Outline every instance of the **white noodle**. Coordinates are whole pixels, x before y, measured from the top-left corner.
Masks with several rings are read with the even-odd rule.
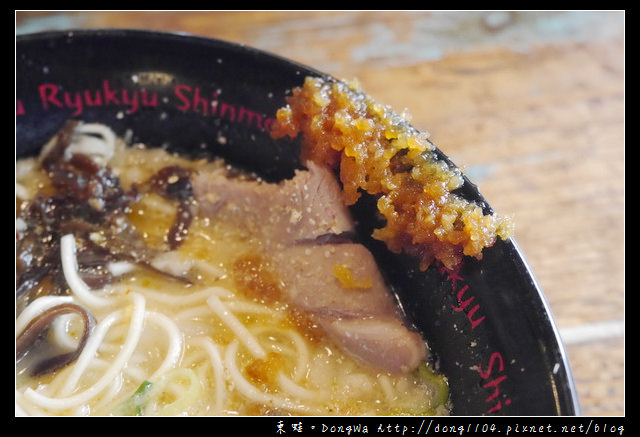
[[[253,302],[241,301],[228,301],[230,302],[225,302],[226,306],[233,312],[256,314],[257,315],[268,315],[275,319],[283,319],[284,315],[282,312],[276,311],[262,304]]]
[[[148,379],[148,371],[145,369],[130,362],[126,365],[126,373],[128,377],[132,379],[132,381],[136,381],[138,384],[133,385],[139,386],[140,383],[147,379]]]
[[[72,410],[74,416],[89,416],[91,411],[90,407],[89,406],[85,404],[81,404]]]
[[[83,350],[74,365],[69,376],[65,379],[65,384],[58,394],[60,396],[68,396],[75,388],[79,380],[92,363],[96,363],[96,355],[103,342],[105,336],[108,330],[117,322],[123,318],[124,311],[120,309],[106,316],[102,321],[97,324],[89,338]]]
[[[154,268],[171,274],[175,276],[185,276],[190,271],[194,264],[193,260],[183,255],[177,251],[170,251],[168,252],[164,252],[154,257],[150,263]]]
[[[177,399],[170,403],[162,406],[156,411],[151,411],[151,414],[163,416],[173,416],[184,413],[184,410],[194,402],[200,395],[202,391],[202,383],[198,380],[196,372],[191,369],[183,368],[176,368],[161,376],[156,383],[151,386],[152,396],[163,392],[167,393],[171,391]],[[176,379],[180,379],[187,380],[188,384],[186,388],[181,384],[174,381]]]
[[[183,350],[182,335],[176,324],[168,317],[162,314],[155,312],[147,312],[145,317],[149,320],[154,322],[165,330],[168,336],[168,343],[167,352],[164,360],[150,378],[153,379],[177,365],[181,357]]]
[[[23,393],[16,390],[15,404],[16,412],[16,416],[24,415],[29,416],[45,416],[47,415],[46,411],[36,406],[24,399]]]
[[[135,267],[133,263],[126,261],[118,261],[114,262],[110,262],[107,264],[107,268],[112,275],[116,276],[120,276],[127,273],[131,272]]]
[[[42,296],[32,301],[19,315],[16,319],[15,328],[16,337],[21,333],[32,320],[40,314],[49,309],[60,304],[73,302],[73,298],[70,296]]]
[[[108,386],[106,389],[101,392],[99,398],[92,407],[95,412],[108,411],[106,408],[113,403],[114,399],[116,399],[123,386],[124,380],[124,373],[129,374],[127,365],[124,370],[125,371],[119,373]],[[99,367],[102,369],[106,369],[109,367],[109,363],[102,360],[94,360],[93,367]],[[99,362],[99,366],[95,365]]]
[[[21,218],[16,218],[15,223],[15,232],[18,233],[23,232],[27,230],[28,226],[25,220]]]
[[[19,405],[21,396],[17,389],[15,392],[15,416],[18,417],[23,417],[28,415],[26,411]]]
[[[394,391],[393,384],[389,377],[384,374],[379,374],[378,381],[387,402],[392,402],[395,397]]]
[[[224,304],[231,312],[263,316],[269,316],[271,321],[276,321],[284,319],[284,313],[274,310],[258,303],[233,300],[225,300]],[[174,315],[176,320],[190,319],[192,320],[204,318],[211,315],[211,309],[208,307],[194,306],[179,312]]]
[[[30,196],[29,197],[29,192],[25,186],[17,182],[16,181],[15,188],[15,193],[16,197],[24,200],[28,200]]]
[[[145,307],[145,302],[143,298],[136,294],[132,295],[134,303],[133,313],[131,319],[129,334],[124,344],[121,352],[116,358],[110,367],[97,382],[85,390],[75,395],[64,398],[52,398],[41,394],[30,388],[27,388],[24,393],[24,397],[40,406],[45,408],[57,410],[74,407],[89,400],[95,396],[114,380],[125,365],[137,345],[142,329],[144,319]]]
[[[290,399],[266,393],[252,385],[249,381],[247,381],[241,373],[236,364],[235,359],[239,344],[235,339],[233,342],[229,344],[225,353],[225,366],[238,392],[253,402],[263,404],[272,408],[281,409],[294,412],[307,414],[312,413],[319,413],[319,411],[313,411],[310,407],[294,401]]]
[[[199,270],[211,276],[218,278],[225,276],[225,273],[223,269],[219,267],[207,262],[203,260],[195,259],[194,262],[194,267]]]
[[[256,359],[263,359],[266,357],[266,353],[256,339],[250,332],[231,312],[216,295],[207,298],[207,303],[218,317],[222,319],[225,323],[236,335],[243,344]]]
[[[98,308],[108,306],[114,303],[112,299],[102,297],[91,291],[84,281],[80,277],[78,273],[78,266],[76,256],[76,245],[73,235],[67,234],[61,238],[60,244],[61,248],[61,261],[65,278],[72,292],[78,299],[81,302],[92,308]]]
[[[194,306],[179,312],[174,315],[175,320],[186,320],[193,321],[211,316],[211,309],[207,306]]]
[[[48,296],[35,299],[16,318],[16,338],[39,313],[61,303],[74,302],[85,306],[93,312],[98,322],[77,360],[46,379],[19,380],[26,388],[16,389],[16,415],[73,414],[77,415],[110,414],[128,401],[142,382],[151,380],[153,396],[142,406],[148,414],[184,414],[192,412],[219,415],[231,413],[243,414],[245,402],[260,404],[276,413],[285,412],[322,415],[328,412],[325,402],[333,399],[331,412],[353,411],[348,398],[354,393],[341,393],[337,380],[350,380],[354,386],[375,386],[383,402],[397,397],[400,388],[389,377],[366,375],[367,381],[344,377],[354,369],[350,364],[342,365],[343,355],[316,356],[316,346],[287,321],[289,312],[250,300],[230,289],[218,285],[230,273],[221,267],[234,256],[235,243],[218,254],[214,249],[204,260],[175,250],[155,258],[152,264],[165,271],[197,277],[198,282],[187,286],[173,280],[163,284],[154,276],[130,277],[99,290],[92,290],[79,275],[74,235],[66,235],[60,240],[63,274],[72,293],[68,296]],[[113,167],[116,174],[139,172],[141,178],[148,177],[147,170],[134,164],[108,128],[98,125],[84,124],[79,127],[66,154],[79,153],[89,154],[98,164],[119,163],[124,167]],[[269,354],[277,354],[279,360],[267,388],[253,383],[240,365],[267,358]],[[58,317],[52,325],[52,332],[58,344],[70,347],[77,342],[70,333],[69,316]],[[175,205],[159,196],[144,196],[144,207],[175,214]],[[32,190],[29,173],[16,180],[16,195],[29,197]],[[130,272],[135,266],[128,262],[112,262],[105,265],[115,277]],[[209,244],[226,242],[203,231],[191,238],[204,238]],[[27,230],[26,223],[16,221],[16,231]],[[207,390],[206,404],[199,402],[203,387]],[[201,284],[214,285],[204,289]]]
[[[279,373],[277,379],[279,386],[286,392],[294,396],[299,399],[306,400],[312,400],[319,401],[319,395],[317,391],[309,390],[301,386],[282,373]]]
[[[111,129],[104,125],[96,123],[82,123],[77,126],[74,132],[71,144],[65,150],[65,159],[68,160],[73,154],[77,153],[90,156],[97,164],[104,166],[113,158],[115,152],[117,138]]]
[[[23,158],[16,161],[15,168],[15,177],[16,181],[22,181],[31,179],[35,170],[37,166],[37,161],[33,158]]]
[[[165,359],[155,372],[151,378],[154,378],[177,365],[183,353],[183,345],[182,334],[176,324],[168,317],[157,312],[145,311],[145,319],[153,322],[165,330],[168,338]],[[112,313],[110,320],[105,319],[106,323],[100,329],[96,329],[94,341],[95,346],[91,345],[93,351],[80,358],[84,359],[73,368],[77,370],[78,374],[82,372],[82,369],[99,362],[104,364],[105,362],[94,357],[95,352],[96,345],[101,353],[110,350],[117,351],[121,349],[122,345],[116,345],[112,348],[107,346],[103,341],[107,331],[117,319],[122,316],[122,311]],[[138,367],[134,366],[130,359],[124,371],[129,375],[133,377],[140,382],[148,377],[146,371]],[[74,376],[67,379],[67,384],[73,384],[74,379],[76,383],[80,376]],[[71,392],[67,387],[66,392]]]
[[[72,331],[70,327],[73,320],[81,317],[77,314],[63,314],[54,319],[51,324],[49,337],[53,341],[60,347],[69,351],[74,350],[78,347],[79,339],[72,335]]]
[[[129,328],[128,324],[124,323],[120,323],[113,326],[106,334],[104,339],[100,345],[99,350],[100,353],[112,353],[114,356],[121,349],[122,339],[126,337]],[[126,308],[121,308],[124,310]]]
[[[167,215],[171,216],[176,213],[176,207],[170,202],[166,199],[162,197],[158,196],[145,196],[142,200],[143,204],[146,208],[151,209],[163,215]]]
[[[215,384],[215,410],[218,414],[222,413],[226,395],[225,372],[224,364],[218,347],[210,338],[202,337],[194,339],[194,343],[205,349],[208,356],[213,370],[213,380]]]
[[[144,295],[148,300],[176,307],[181,307],[201,303],[211,296],[216,296],[227,299],[234,297],[234,293],[228,289],[223,287],[217,286],[208,287],[198,291],[190,291],[187,293],[182,290],[178,293],[173,294],[160,292],[158,290],[131,284],[121,284],[112,287],[112,292],[123,291],[132,291]]]
[[[271,340],[269,346],[271,350],[281,354],[288,353],[296,362],[293,378],[293,380],[299,382],[307,373],[309,366],[310,354],[306,341],[300,333],[292,329],[284,329],[274,326],[264,326],[256,329],[255,333],[259,336],[267,336],[268,339]],[[281,342],[276,342],[275,334],[289,339],[293,347],[289,347]]]

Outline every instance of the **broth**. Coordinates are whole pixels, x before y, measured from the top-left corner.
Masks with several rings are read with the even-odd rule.
[[[16,413],[38,415],[448,415],[447,380],[436,373],[426,358],[413,368],[397,372],[382,371],[353,356],[318,327],[326,320],[293,305],[270,245],[258,231],[200,212],[193,197],[185,198],[187,189],[170,189],[183,180],[180,172],[172,173],[152,187],[147,182],[164,169],[185,169],[191,174],[209,173],[242,182],[261,184],[254,176],[232,171],[223,161],[192,161],[141,145],[126,145],[105,127],[80,124],[74,129],[94,128],[99,134],[86,141],[102,141],[112,153],[90,157],[113,172],[90,178],[88,183],[105,183],[88,195],[89,210],[74,216],[76,210],[63,211],[79,224],[58,223],[48,234],[36,228],[35,212],[46,218],[53,213],[42,205],[61,207],[57,196],[73,182],[52,183],[53,170],[45,165],[56,149],[55,138],[44,150],[44,157],[24,159],[17,163],[16,184],[18,254],[16,259],[19,281],[27,284],[17,297],[16,338],[35,317],[56,305],[71,302],[86,308],[96,320],[78,357],[58,369],[32,376],[32,363],[42,361],[44,352],[53,355],[78,348],[85,323],[75,313],[57,316],[16,363]],[[360,293],[371,284],[352,277],[353,270],[340,264],[336,280],[345,280],[350,293]],[[36,247],[25,244],[35,230],[51,244],[51,253],[41,254]],[[24,272],[34,272],[39,263],[58,270],[25,279]],[[169,237],[181,215],[188,216],[176,232],[177,243],[171,244]],[[98,263],[99,248],[110,248],[113,240],[118,246]],[[107,188],[115,190],[120,183],[122,197],[105,193]],[[81,145],[73,153],[91,155]]]

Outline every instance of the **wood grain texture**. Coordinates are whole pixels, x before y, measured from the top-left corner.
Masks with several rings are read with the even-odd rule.
[[[57,29],[117,27],[178,31],[244,43],[306,64],[341,78],[357,79],[368,94],[402,112],[406,107],[416,127],[430,132],[432,140],[466,171],[495,209],[516,218],[516,239],[541,284],[560,329],[579,329],[603,322],[614,322],[624,327],[624,176],[625,172],[624,125],[624,14],[620,12],[528,12],[507,13],[403,11],[391,12],[224,11],[216,12],[113,12],[16,13],[17,32]],[[584,415],[624,415],[624,336],[617,330],[592,339],[587,337],[566,345]]]

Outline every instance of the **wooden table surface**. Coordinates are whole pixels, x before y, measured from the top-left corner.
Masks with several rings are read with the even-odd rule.
[[[457,165],[462,165],[494,208],[502,213],[515,215],[517,240],[544,291],[567,348],[583,415],[596,416],[624,415],[624,45],[624,12],[479,12],[401,11],[381,12],[309,11],[129,12],[16,12],[16,33],[56,29],[117,27],[178,31],[239,42],[296,60],[343,79],[357,79],[368,94],[400,111],[407,109],[415,126],[431,133],[431,138]]]

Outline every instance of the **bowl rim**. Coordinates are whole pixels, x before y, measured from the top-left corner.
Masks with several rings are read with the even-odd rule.
[[[304,71],[321,77],[339,80],[332,75],[302,63],[271,52],[242,43],[180,31],[152,30],[137,28],[114,28],[76,29],[72,28],[64,30],[49,30],[16,34],[16,64],[20,48],[20,44],[32,41],[44,41],[51,38],[76,37],[94,38],[105,37],[115,37],[124,38],[129,37],[144,38],[148,40],[176,41],[186,43],[192,42],[215,48],[220,48],[262,56],[267,56],[278,62],[283,62]],[[567,386],[563,389],[568,395],[566,401],[561,403],[557,392],[558,388],[554,386],[556,405],[556,411],[561,415],[581,415],[580,406],[572,370],[565,345],[547,299],[530,265],[513,237],[504,242],[511,246],[531,282],[530,287],[534,290],[542,310],[547,318],[547,322],[543,328],[543,335],[547,336],[546,340],[554,341],[553,353],[557,363],[566,372],[562,382]],[[470,184],[481,201],[486,201],[473,182],[469,180],[464,176],[465,182]],[[442,157],[455,166],[446,155],[436,145],[436,150]],[[16,77],[16,83],[20,80]]]

